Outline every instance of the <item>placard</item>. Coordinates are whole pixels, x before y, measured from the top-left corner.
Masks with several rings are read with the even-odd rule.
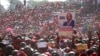
[[[50,43],[52,42],[48,43],[48,46],[51,47],[55,47],[55,43]]]
[[[37,47],[40,48],[46,48],[47,46],[47,42],[37,42]]]
[[[77,51],[82,51],[88,49],[88,45],[86,44],[76,44],[76,47]]]
[[[73,28],[71,27],[66,26],[68,27],[61,27],[60,26],[58,35],[61,36],[72,37],[73,33]]]

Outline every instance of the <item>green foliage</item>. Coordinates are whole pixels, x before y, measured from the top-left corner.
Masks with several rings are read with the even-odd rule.
[[[33,5],[31,6],[36,6],[40,5],[44,3],[45,3],[49,2],[47,0],[39,1],[30,0],[29,2],[28,0],[28,4]]]
[[[0,4],[0,14],[4,13],[5,11],[5,10],[4,6]]]
[[[8,0],[10,4],[9,9],[11,10],[15,9],[16,5],[18,4],[22,4],[20,0]]]
[[[16,4],[20,2],[19,0],[8,0],[10,4]]]

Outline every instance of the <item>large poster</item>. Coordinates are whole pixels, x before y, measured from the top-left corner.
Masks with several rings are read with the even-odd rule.
[[[59,31],[58,35],[60,36],[64,36],[71,37],[73,34],[73,29],[75,26],[75,12],[68,12],[66,13],[59,13],[58,16],[58,21]]]
[[[58,24],[61,28],[61,26],[70,26],[71,23],[76,24],[71,21],[75,21],[75,12],[67,12],[65,13],[59,13],[58,16]],[[64,24],[65,22],[65,25]],[[70,25],[68,25],[68,24],[69,24]]]

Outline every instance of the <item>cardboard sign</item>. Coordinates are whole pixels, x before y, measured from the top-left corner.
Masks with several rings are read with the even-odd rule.
[[[47,42],[38,42],[37,45],[38,48],[46,48],[47,46]]]
[[[88,49],[88,48],[87,44],[76,44],[76,47],[77,51],[82,51]]]
[[[73,28],[69,26],[65,27],[61,27],[59,30],[59,31],[58,35],[61,36],[71,37],[73,34]]]
[[[50,43],[52,42],[48,43],[48,46],[51,47],[55,47],[55,43]]]

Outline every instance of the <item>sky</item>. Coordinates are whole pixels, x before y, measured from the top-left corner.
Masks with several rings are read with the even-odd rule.
[[[9,3],[8,0],[0,0],[0,4],[2,4],[6,10],[10,4]],[[48,0],[49,2],[55,2],[55,1],[65,1],[65,0]],[[38,1],[42,1],[42,0],[38,0]],[[20,0],[20,1],[23,1],[23,0]],[[28,1],[28,0],[27,1]],[[37,1],[37,0],[36,0]]]
[[[10,4],[9,4],[7,0],[0,0],[0,4],[2,4],[6,10],[8,8]]]

